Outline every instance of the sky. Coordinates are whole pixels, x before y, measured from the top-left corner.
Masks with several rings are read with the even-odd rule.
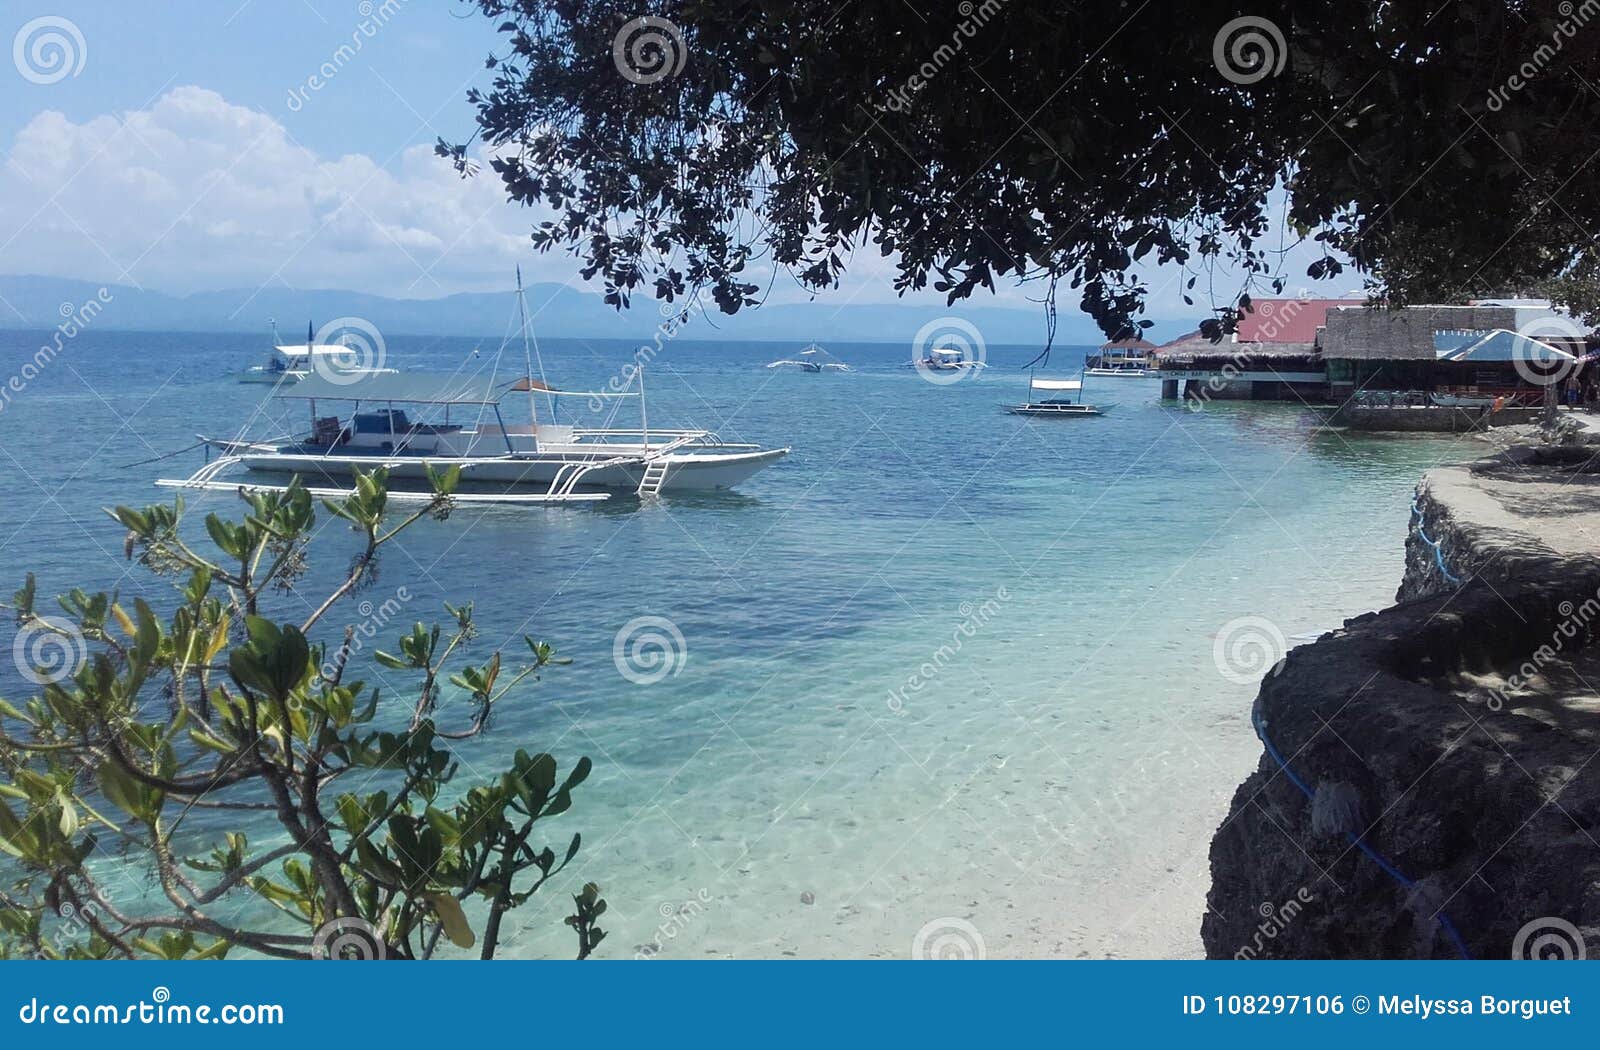
[[[493,173],[465,181],[431,151],[436,138],[463,142],[474,129],[467,91],[491,82],[484,58],[500,45],[492,23],[455,0],[264,0],[80,0],[0,0],[0,43],[12,41],[12,61],[0,66],[0,272],[106,281],[177,294],[238,287],[340,288],[410,299],[504,289],[519,262],[529,280],[582,285],[571,256],[533,253],[527,235],[543,215],[508,204]],[[944,302],[935,292],[899,299],[892,288],[892,261],[858,252],[842,287],[822,298],[827,303]],[[1180,273],[1151,269],[1151,317],[1196,316],[1179,299]],[[1343,289],[1304,281],[1309,251],[1290,258],[1289,287],[1327,296]],[[1000,288],[994,305],[1036,309],[1037,286]],[[360,40],[360,51],[314,88],[310,81],[342,46]],[[780,278],[773,297],[798,302],[808,295]]]

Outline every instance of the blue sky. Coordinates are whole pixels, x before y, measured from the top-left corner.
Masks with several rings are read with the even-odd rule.
[[[236,0],[148,2],[5,0],[0,5],[0,42],[13,41],[13,62],[0,67],[0,273],[32,273],[130,284],[175,293],[238,287],[340,288],[418,298],[506,287],[513,264],[522,263],[531,280],[578,284],[570,257],[532,254],[526,236],[542,214],[508,205],[493,175],[463,182],[430,152],[436,137],[463,140],[474,127],[466,90],[490,83],[483,59],[500,44],[491,22],[450,0]],[[835,303],[895,302],[890,263],[859,251],[842,288],[823,299]],[[1153,317],[1194,316],[1179,300],[1180,273],[1151,270]],[[361,50],[314,90],[309,79],[358,37]],[[1036,310],[1029,288],[1002,287],[995,304]],[[63,67],[58,49],[37,60],[30,47],[54,33],[71,53]],[[780,276],[772,294],[781,301],[804,300],[805,292]],[[1290,289],[1302,288],[1305,255],[1288,268]],[[913,300],[942,305],[942,296],[926,293]],[[1328,295],[1341,289],[1325,285],[1308,290]]]
[[[47,85],[12,80],[0,94],[0,125],[7,139],[43,108],[58,109],[77,122],[116,111],[142,108],[175,86],[196,85],[214,90],[230,102],[276,116],[302,144],[323,155],[359,152],[384,159],[409,145],[430,145],[436,136],[464,137],[472,128],[466,89],[489,84],[484,58],[497,43],[492,24],[453,0],[404,0],[364,44],[357,60],[348,64],[296,114],[287,107],[288,94],[351,39],[362,19],[356,0],[48,0],[5,0],[4,39],[10,42],[18,28],[37,15],[63,15],[79,27],[86,42],[86,60],[81,74]],[[372,8],[368,21],[375,26],[383,16]]]

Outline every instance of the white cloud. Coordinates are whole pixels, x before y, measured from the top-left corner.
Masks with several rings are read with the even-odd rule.
[[[464,181],[426,145],[408,149],[386,168],[367,155],[322,158],[294,141],[287,129],[270,115],[229,103],[210,89],[180,86],[146,109],[74,123],[56,111],[41,112],[18,133],[0,171],[0,253],[6,271],[121,282],[174,292],[280,283],[298,287],[340,287],[392,295],[427,297],[458,291],[505,287],[512,265],[521,260],[533,280],[567,280],[575,267],[562,255],[535,256],[527,239],[538,213],[507,204],[500,182],[491,172]]]
[[[174,293],[266,285],[346,289],[394,296],[427,298],[462,291],[503,289],[514,264],[521,262],[528,280],[578,283],[576,261],[564,254],[535,254],[527,236],[544,212],[511,205],[492,171],[464,181],[427,146],[411,147],[387,164],[362,154],[323,158],[295,141],[289,130],[272,115],[230,103],[215,91],[187,85],[172,90],[145,109],[74,123],[57,111],[42,111],[20,130],[0,167],[0,271],[126,283]],[[899,301],[942,308],[944,296],[930,290],[898,299],[892,290],[893,265],[867,244],[856,251],[840,288],[817,297],[821,308]],[[1141,269],[1151,289],[1150,313],[1159,317],[1203,314],[1208,303],[1198,296],[1195,308],[1181,304],[1181,276],[1174,267]],[[1042,286],[1007,283],[992,298],[980,293],[971,305],[1037,310]],[[775,303],[810,298],[785,274],[770,283]],[[1301,286],[1310,248],[1293,251],[1285,270],[1291,289]],[[772,274],[758,263],[749,274],[765,290]],[[1063,314],[1075,314],[1076,293],[1061,291]]]

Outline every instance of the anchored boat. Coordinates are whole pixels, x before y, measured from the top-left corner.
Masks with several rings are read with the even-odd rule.
[[[1028,403],[1004,406],[1010,413],[1031,416],[1100,416],[1114,405],[1096,406],[1082,403],[1083,380],[1061,380],[1037,379],[1030,375]],[[1036,392],[1060,395],[1077,394],[1077,401],[1069,396],[1060,396],[1036,398]]]
[[[239,382],[276,385],[296,383],[315,373],[334,375],[395,374],[396,369],[363,367],[358,349],[346,344],[317,344],[309,321],[306,344],[300,346],[281,344],[276,322],[270,322],[274,344],[262,364],[250,367],[238,376]]]
[[[203,438],[209,462],[188,478],[156,481],[167,488],[220,490],[282,488],[296,474],[315,495],[349,491],[355,472],[386,468],[392,480],[423,482],[415,492],[391,487],[393,498],[432,498],[426,483],[429,469],[461,468],[461,484],[454,496],[458,502],[537,503],[602,500],[620,489],[647,499],[663,492],[729,490],[791,451],[727,442],[708,430],[655,430],[648,424],[642,368],[636,370],[622,391],[564,392],[535,377],[531,354],[524,375],[514,380],[496,379],[497,353],[488,376],[434,376],[372,371],[350,374],[314,373],[273,390],[273,399],[305,403],[311,427],[304,436],[270,442]],[[586,427],[541,421],[536,400],[546,398],[551,420],[561,395],[614,405],[608,423],[622,400],[635,399],[640,411],[638,428]],[[504,414],[508,400],[526,398],[528,423],[508,424]],[[518,307],[527,355],[528,330],[518,274]],[[268,480],[233,476],[236,470]]]
[[[934,347],[925,351],[923,357],[915,358],[903,367],[918,369],[924,372],[945,372],[976,371],[985,367],[985,362],[974,358],[968,358],[962,349],[946,347]]]

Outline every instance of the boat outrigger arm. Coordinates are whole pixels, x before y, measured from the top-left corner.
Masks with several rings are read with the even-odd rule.
[[[311,375],[298,384],[274,390],[273,398],[307,402],[312,424],[309,438],[276,442],[206,439],[207,448],[222,454],[186,479],[157,481],[158,485],[182,489],[275,489],[283,486],[222,478],[235,466],[257,473],[297,475],[319,495],[346,493],[356,471],[384,467],[395,480],[425,481],[429,468],[461,467],[463,486],[453,497],[463,503],[542,503],[595,501],[608,498],[608,490],[631,490],[643,499],[668,489],[729,489],[790,450],[727,443],[708,430],[649,430],[641,393],[631,391],[563,392],[527,377],[499,384],[481,377],[445,377],[399,374],[372,374],[356,377]],[[537,422],[508,426],[501,413],[501,400],[511,393],[592,399],[641,398],[640,429],[592,429]],[[318,415],[318,402],[351,403],[347,417]],[[443,412],[441,423],[420,423],[408,417],[405,410]],[[391,498],[431,498],[431,493],[395,490]],[[451,409],[476,417],[462,423],[451,423]],[[481,486],[496,486],[500,491],[473,491]]]

